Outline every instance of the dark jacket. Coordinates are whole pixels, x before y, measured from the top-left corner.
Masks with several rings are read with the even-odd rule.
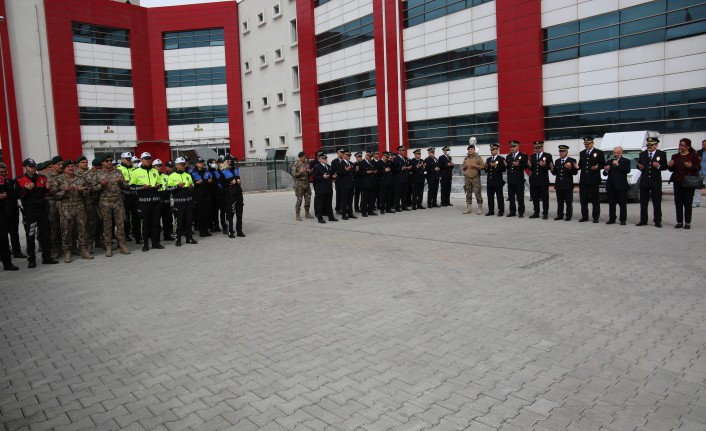
[[[494,162],[497,162],[497,166],[494,167],[490,165],[493,161],[493,156],[486,158],[486,166],[485,171],[487,175],[487,186],[503,187],[505,183],[502,173],[506,171],[505,160],[501,155],[497,155]]]
[[[646,150],[641,152],[638,158],[638,168],[641,172],[640,181],[640,187],[662,187],[662,182],[661,171],[668,170],[668,160],[665,152],[660,150],[656,150],[653,158],[650,162],[649,152]],[[652,162],[657,162],[660,166],[656,169],[652,164]]]
[[[428,181],[438,179],[440,172],[435,169],[438,165],[438,158],[429,156],[424,160],[426,167],[426,177]]]
[[[621,157],[618,162],[618,166],[614,166],[613,163],[614,159],[610,159],[605,164],[611,168],[607,171],[603,171],[607,173],[606,188],[608,189],[623,190],[628,190],[629,186],[627,176],[631,170],[631,165],[629,160],[623,157]]]
[[[444,154],[439,157],[438,160],[437,165],[440,169],[439,174],[440,178],[450,179],[452,176],[454,166],[447,166],[453,160]]]
[[[353,164],[349,161],[345,160],[341,160],[337,166],[339,167],[336,170],[337,175],[336,182],[339,186],[347,190],[354,188],[354,168]],[[350,169],[346,171],[346,167],[350,167]]]
[[[586,150],[580,151],[578,164],[581,175],[579,182],[580,184],[589,185],[601,184],[601,171],[605,165],[605,157],[602,151],[595,148],[593,148],[589,155]],[[596,165],[599,169],[594,170],[591,168]]]
[[[314,167],[313,175],[314,179],[313,178],[314,189],[317,194],[329,194],[333,193],[332,179],[333,171],[329,165],[320,163]],[[324,178],[324,174],[329,174],[329,178]]]
[[[541,155],[541,159],[538,159],[539,154],[536,153],[531,155],[530,162],[530,176],[529,180],[531,185],[540,186],[549,186],[549,178],[548,174],[551,169],[553,160],[551,154],[542,151]],[[544,166],[539,165],[541,162],[545,162]]]
[[[576,163],[576,159],[569,157],[567,157],[562,164],[561,158],[556,159],[554,165],[552,172],[555,176],[555,190],[572,190],[574,186],[573,177],[578,173],[578,169],[573,168]],[[570,163],[572,167],[566,168],[566,163]]]
[[[413,167],[412,172],[412,183],[424,183],[425,179],[425,163],[424,159],[411,158],[410,161]]]
[[[678,153],[673,155],[671,159],[675,163],[670,167],[667,168],[672,172],[669,182],[682,182],[685,176],[698,176],[701,167],[700,164],[700,159],[696,151],[692,148],[685,156]],[[685,166],[686,161],[691,162],[692,166],[690,167]]]
[[[529,160],[528,155],[519,151],[515,154],[511,153],[506,156],[507,176],[507,180],[508,184],[523,184],[525,181],[524,174],[524,170],[528,168],[528,162]],[[513,165],[514,162],[518,162],[518,166]]]

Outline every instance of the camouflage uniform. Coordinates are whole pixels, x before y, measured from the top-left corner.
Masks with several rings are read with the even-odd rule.
[[[89,190],[84,179],[76,175],[72,176],[64,175],[56,177],[56,188],[54,194],[57,199],[60,203],[59,207],[61,228],[62,247],[64,252],[65,260],[67,263],[71,261],[71,252],[73,241],[74,232],[77,232],[78,244],[82,258],[89,259],[93,258],[87,250],[86,226],[86,214],[84,204],[84,199],[88,194]]]
[[[60,205],[56,197],[57,185],[57,179],[64,175],[60,173],[57,174],[54,170],[49,170],[45,174],[49,191],[47,194],[48,207],[48,213],[50,232],[51,253],[52,257],[58,257],[61,251],[62,243],[60,217],[60,213],[59,209]]]
[[[86,223],[87,243],[90,251],[93,252],[94,244],[99,247],[104,247],[101,234],[102,230],[101,214],[99,208],[99,192],[91,190],[85,200]],[[88,170],[86,171],[77,170],[75,175],[82,177],[90,188],[96,173],[97,172]]]
[[[94,173],[92,177],[91,189],[99,195],[99,206],[102,219],[102,234],[107,256],[112,255],[112,245],[113,225],[115,225],[117,242],[121,253],[126,254],[130,253],[125,244],[126,239],[125,232],[125,209],[123,198],[126,187],[122,173],[116,169],[107,170],[103,169]],[[108,180],[106,185],[101,184],[102,180]]]
[[[297,200],[295,206],[296,213],[298,218],[301,209],[302,199],[304,197],[304,205],[307,218],[311,217],[309,213],[311,200],[311,189],[309,181],[309,167],[308,163],[297,160],[292,167],[291,173],[295,180],[294,189]]]
[[[463,165],[464,169],[463,170],[465,182],[464,183],[464,190],[466,194],[466,201],[467,205],[471,205],[472,203],[473,194],[475,194],[476,200],[479,205],[483,204],[480,171],[485,168],[485,163],[480,156],[474,155],[473,157],[467,156],[464,159]]]

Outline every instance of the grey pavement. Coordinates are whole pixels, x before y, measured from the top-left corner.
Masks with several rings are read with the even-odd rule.
[[[29,269],[19,261],[20,272],[0,272],[0,423],[8,430],[343,430],[603,430],[706,430],[706,270],[706,208],[695,209],[692,231],[673,230],[675,215],[671,196],[664,201],[665,228],[636,227],[639,205],[628,205],[628,226],[606,226],[607,206],[600,224],[462,215],[464,201],[457,196],[452,207],[321,224],[313,220],[295,222],[293,192],[246,194],[245,238],[229,239],[220,234],[193,244],[142,253],[132,244],[133,254]]]

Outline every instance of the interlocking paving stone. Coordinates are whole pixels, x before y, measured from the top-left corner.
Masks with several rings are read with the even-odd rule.
[[[635,226],[639,206],[630,204],[626,227],[462,215],[460,206],[331,223],[297,222],[291,218],[292,192],[246,194],[245,228],[248,238],[205,237],[197,246],[157,250],[129,255],[27,269],[24,261],[19,272],[0,272],[0,427],[6,430],[219,430],[506,430],[590,430],[621,431],[706,430],[706,307],[703,264],[678,256],[706,256],[703,235],[706,211],[695,208],[692,232],[669,229],[674,217],[671,195],[663,203],[665,229]]]

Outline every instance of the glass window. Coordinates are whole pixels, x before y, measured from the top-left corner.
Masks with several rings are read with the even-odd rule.
[[[134,108],[115,108],[93,107],[79,107],[80,123],[82,125],[105,126],[131,126],[135,125],[134,118]]]
[[[226,76],[225,67],[214,67],[212,68],[184,69],[178,70],[171,70],[165,71],[165,83],[167,88],[171,88],[208,85],[217,85],[226,84]]]
[[[120,87],[132,87],[131,73],[131,69],[125,69],[101,67],[92,66],[76,65],[76,78],[77,84],[90,85],[96,85]]]
[[[403,2],[404,27],[406,28],[426,22],[438,18],[491,1],[493,0],[415,0]]]
[[[223,28],[215,28],[211,29],[203,29],[187,31],[171,32],[167,32],[163,34],[163,50],[192,48],[214,46],[220,46],[224,45],[224,33]]]
[[[443,53],[412,61],[406,63],[406,72],[407,88],[412,88],[444,82],[484,75],[497,72],[497,55],[496,40]]]
[[[167,110],[168,120],[168,125],[208,124],[211,123],[228,123],[228,109],[227,105],[216,105],[214,106],[191,107],[177,108],[171,108]]]
[[[129,31],[125,29],[121,29],[94,25],[85,23],[73,22],[72,27],[73,41],[83,43],[106,45],[120,47],[129,47]]]

